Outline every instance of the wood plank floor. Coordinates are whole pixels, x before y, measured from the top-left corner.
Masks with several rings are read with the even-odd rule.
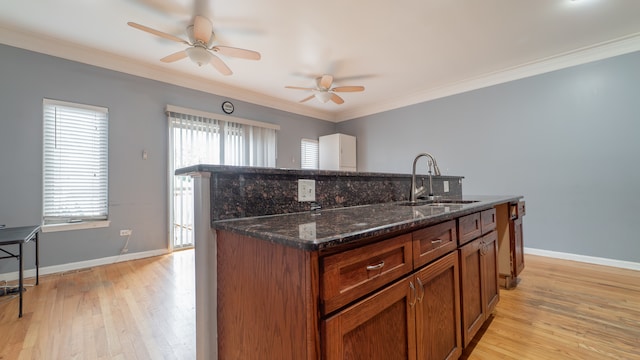
[[[23,319],[18,319],[18,298],[5,302],[5,297],[0,297],[0,359],[191,359],[195,359],[195,302],[193,249],[162,256],[96,267],[71,273],[42,276],[38,286],[28,287],[23,299]]]
[[[640,272],[622,269],[528,255],[525,260],[525,269],[521,275],[521,281],[515,289],[500,291],[501,298],[493,317],[482,330],[483,334],[475,338],[463,355],[462,359],[517,359],[521,360],[558,359],[640,359]]]
[[[41,276],[40,286],[28,288],[24,298],[24,318],[17,319],[17,299],[7,301],[0,296],[0,359],[195,359],[194,261],[192,249],[169,255],[109,265],[62,275]],[[640,359],[640,272],[527,255],[526,266],[517,289],[501,291],[501,300],[493,316],[463,355],[461,359]]]

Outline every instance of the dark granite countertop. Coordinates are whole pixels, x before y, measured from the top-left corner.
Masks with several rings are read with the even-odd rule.
[[[242,166],[219,165],[199,164],[177,169],[174,175],[189,175],[201,172],[208,172],[220,174],[240,174],[281,175],[316,176],[337,177],[335,176],[346,177],[359,177],[370,176],[394,178],[395,177],[411,177],[411,174],[372,172],[342,171],[328,170],[317,170],[286,168],[273,168]],[[440,178],[449,178],[462,179],[462,176],[444,175],[439,175]],[[425,176],[423,174],[418,175]]]
[[[325,250],[330,248],[355,242],[365,238],[381,236],[402,231],[409,231],[487,209],[499,204],[517,201],[523,196],[509,195],[501,196],[464,196],[461,200],[473,200],[478,202],[460,204],[408,206],[399,205],[403,202],[394,202],[332,209],[315,212],[300,212],[296,213],[215,221],[213,225],[213,229],[224,230],[307,250]]]

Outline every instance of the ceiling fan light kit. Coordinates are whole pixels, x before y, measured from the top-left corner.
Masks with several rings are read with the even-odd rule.
[[[327,103],[330,99],[331,101],[332,94],[330,93],[326,90],[315,90],[313,91],[316,98],[323,103]]]
[[[189,48],[185,50],[189,58],[195,63],[199,66],[202,66],[210,63],[211,59],[213,55],[203,47],[195,46]]]

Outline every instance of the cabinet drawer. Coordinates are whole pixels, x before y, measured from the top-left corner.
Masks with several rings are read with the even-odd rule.
[[[415,269],[457,248],[457,236],[455,219],[447,222],[431,226],[412,232],[413,242],[413,263]]]
[[[458,242],[460,246],[482,235],[481,227],[480,212],[476,213],[472,214],[461,217],[458,220]]]
[[[387,240],[325,257],[321,262],[321,289],[322,313],[327,314],[412,271],[413,266],[412,249],[412,237],[410,233]]]
[[[525,215],[526,211],[525,205],[525,201],[519,201],[517,205],[517,211],[518,217],[521,217]]]
[[[491,209],[482,211],[481,214],[481,232],[482,234],[486,234],[492,231],[496,228],[496,210],[497,209],[493,208]]]

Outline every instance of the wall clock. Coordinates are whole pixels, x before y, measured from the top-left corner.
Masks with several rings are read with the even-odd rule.
[[[233,113],[234,109],[234,105],[230,102],[228,101],[224,101],[222,104],[222,109],[226,114],[230,114]]]

